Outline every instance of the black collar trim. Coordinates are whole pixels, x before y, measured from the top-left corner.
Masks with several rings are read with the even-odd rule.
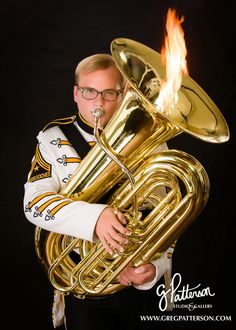
[[[76,116],[76,120],[79,126],[80,127],[86,132],[92,135],[93,135],[94,131],[94,129],[92,125],[91,125],[82,117],[80,113],[79,112]]]

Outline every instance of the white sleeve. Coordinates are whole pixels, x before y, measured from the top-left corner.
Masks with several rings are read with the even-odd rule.
[[[148,290],[152,288],[161,278],[166,272],[170,272],[172,268],[172,257],[173,249],[174,248],[170,247],[163,253],[161,257],[151,262],[156,268],[156,274],[155,278],[151,281],[144,283],[146,284],[139,285],[135,285],[134,287],[140,290]]]
[[[53,135],[56,131],[56,135],[63,139],[62,133],[53,127],[54,130],[49,129],[49,133],[47,134],[41,132],[38,137],[39,143],[36,149],[35,157],[33,158],[31,170],[28,177],[28,181],[25,183],[24,206],[24,210],[26,218],[35,225],[49,231],[80,238],[91,241],[95,241],[94,231],[97,220],[102,211],[108,205],[100,204],[93,204],[81,201],[74,201],[59,194],[63,185],[63,180],[68,179],[78,165],[79,159],[78,155],[71,146],[65,146],[63,150],[51,144]],[[65,155],[69,160],[73,159],[74,163],[68,163],[68,166],[64,166],[61,161]],[[39,175],[35,175],[38,170]]]

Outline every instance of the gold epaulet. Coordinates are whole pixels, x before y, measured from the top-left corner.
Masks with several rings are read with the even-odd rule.
[[[59,118],[54,120],[49,123],[43,128],[43,132],[49,128],[54,126],[63,125],[69,124],[75,121],[76,117],[76,115],[74,115],[69,117],[63,118]]]

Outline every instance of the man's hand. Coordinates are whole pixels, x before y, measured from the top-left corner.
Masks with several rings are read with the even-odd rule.
[[[108,252],[108,253],[113,254],[114,250],[116,249],[122,252],[124,249],[123,245],[128,244],[128,239],[124,236],[130,234],[130,231],[124,227],[126,220],[124,214],[120,212],[115,213],[114,209],[108,207],[103,210],[98,219],[95,229],[96,234],[101,242],[103,246]]]
[[[150,263],[146,264],[145,264],[138,267],[134,267],[128,266],[120,273],[119,278],[119,282],[123,285],[139,285],[144,284],[154,279],[156,275],[156,269],[154,265]]]

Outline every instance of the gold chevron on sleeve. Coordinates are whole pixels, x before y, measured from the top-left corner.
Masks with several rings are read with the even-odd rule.
[[[72,202],[72,200],[67,200],[59,204],[52,209],[50,213],[53,215],[54,215],[62,208]]]
[[[52,219],[53,220],[56,213],[60,210],[65,206],[71,203],[73,201],[71,200],[64,200],[63,202],[59,204],[49,211],[48,210],[48,215],[47,215],[45,220],[47,220],[47,221]]]
[[[31,208],[41,200],[46,197],[53,195],[55,195],[55,192],[48,192],[43,194],[42,194],[33,199],[28,205],[29,208]]]
[[[30,182],[34,182],[34,181],[46,178],[51,177],[51,164],[50,164],[45,160],[40,152],[39,147],[39,145],[37,145],[35,153],[35,157],[33,162],[32,163],[31,169],[29,174],[29,178],[28,181]]]
[[[63,198],[62,196],[58,196],[53,198],[52,198],[47,201],[44,203],[39,207],[38,207],[37,211],[38,209],[38,212],[42,213],[48,206],[55,202],[62,200]]]

